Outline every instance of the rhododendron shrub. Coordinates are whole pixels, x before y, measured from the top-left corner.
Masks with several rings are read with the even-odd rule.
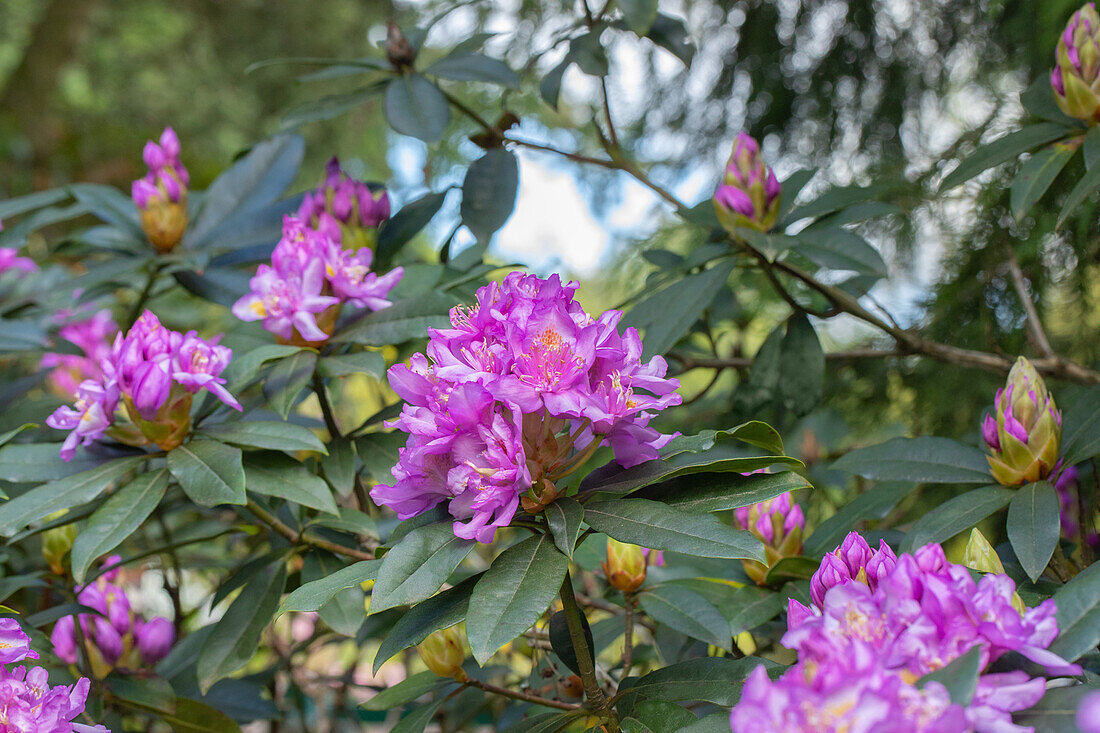
[[[191,114],[141,130],[121,180],[71,183],[0,203],[0,731],[308,731],[901,732],[1100,730],[1100,565],[1097,561],[1100,373],[1041,318],[1050,301],[1072,312],[1078,305],[1037,291],[1073,280],[1067,242],[1088,235],[1095,176],[1100,19],[1089,3],[1049,31],[1054,68],[994,115],[993,140],[974,134],[947,148],[914,128],[901,137],[927,158],[902,189],[865,177],[873,150],[821,150],[812,138],[787,151],[770,129],[714,130],[682,154],[623,125],[611,77],[633,52],[716,74],[692,59],[695,8],[624,0],[550,12],[548,50],[478,31],[443,49],[448,20],[361,30],[382,45],[341,60],[326,52],[270,63],[310,65],[303,83],[361,81],[360,88],[303,102],[275,134],[214,165]],[[495,234],[539,237],[529,205],[516,206],[535,164],[528,154],[597,170],[601,201],[628,189],[654,198],[634,232],[646,232],[646,249],[618,230],[621,260],[592,276],[504,263]],[[1010,221],[977,279],[999,292],[968,318],[989,326],[984,352],[921,304],[895,322],[899,223],[924,231],[920,206]],[[352,124],[365,149],[388,149],[395,175],[289,131],[361,107]],[[930,363],[967,381],[968,394],[928,392],[910,378]],[[764,110],[774,101],[737,83],[729,109]],[[844,161],[844,175],[795,169],[806,158]],[[574,237],[578,223],[535,194],[562,233]],[[410,150],[424,156],[423,179],[406,175]],[[921,110],[959,108],[921,94]],[[713,109],[674,110],[710,122]],[[949,399],[951,421],[929,406]]]

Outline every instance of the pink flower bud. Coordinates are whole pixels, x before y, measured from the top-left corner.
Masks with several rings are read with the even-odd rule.
[[[145,663],[151,665],[156,663],[168,655],[175,640],[175,630],[172,624],[168,619],[158,617],[139,624],[135,632],[135,638],[142,658]]]

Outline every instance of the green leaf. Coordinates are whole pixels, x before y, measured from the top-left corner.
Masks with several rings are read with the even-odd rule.
[[[172,687],[164,678],[155,676],[151,677],[124,676],[113,671],[102,681],[113,695],[124,701],[162,712],[173,713],[175,709],[176,695]]]
[[[558,106],[563,75],[567,69],[573,62],[572,55],[567,53],[560,63],[544,75],[540,83],[539,91],[542,98],[551,108],[557,110]]]
[[[678,58],[686,66],[690,66],[694,56],[695,48],[690,41],[687,31],[682,21],[659,12],[657,16],[646,35],[652,42],[668,51]]]
[[[567,617],[564,611],[557,611],[551,616],[548,626],[548,633],[552,649],[566,666],[576,674],[581,675],[579,663],[569,630]],[[580,619],[587,644],[589,661],[593,659],[592,655],[595,645],[591,628],[586,615],[581,612]]]
[[[169,452],[167,459],[168,468],[190,499],[198,504],[211,507],[223,504],[244,505],[247,500],[245,489],[246,484],[241,451],[224,443],[201,439],[195,439]]]
[[[973,490],[955,497],[928,512],[915,523],[903,542],[903,551],[910,552],[919,548],[930,542],[942,542],[974,526],[979,522],[1008,504],[1016,492],[999,487],[990,486]]]
[[[639,595],[640,604],[647,614],[656,621],[688,636],[729,651],[731,647],[730,625],[726,619],[706,598],[684,587],[670,584],[645,589]]]
[[[768,424],[761,421],[751,420],[730,429],[718,431],[704,430],[694,435],[675,437],[661,453],[666,457],[685,451],[698,452],[708,451],[718,445],[736,440],[758,447],[778,455],[782,454],[784,449],[782,439],[778,432]]]
[[[36,192],[5,200],[0,202],[0,220],[7,219],[33,210],[50,206],[66,199],[70,196],[70,191],[63,187]]]
[[[84,583],[87,569],[95,560],[111,551],[137,530],[159,504],[167,489],[169,476],[164,468],[153,472],[141,474],[106,500],[101,507],[92,514],[83,530],[77,536],[71,549],[71,565],[74,578],[79,585]]]
[[[836,270],[848,270],[863,274],[886,278],[888,273],[885,263],[878,251],[860,236],[848,230],[834,227],[820,226],[810,226],[798,233],[793,239],[792,249],[801,254],[818,266]]]
[[[200,688],[204,694],[215,682],[242,667],[253,657],[259,646],[262,633],[272,619],[278,606],[284,588],[286,576],[285,563],[279,561],[270,565],[251,579],[217,622],[204,643],[197,664],[197,675]]]
[[[60,479],[89,470],[103,464],[103,458],[79,451],[72,461],[63,461],[60,456],[61,443],[19,443],[7,445],[0,449],[0,480],[21,483],[39,482]]]
[[[735,266],[732,261],[725,261],[699,274],[694,274],[677,281],[637,303],[622,319],[622,328],[633,326],[645,331],[645,358],[663,354],[673,347],[702,315],[704,311],[724,287]]]
[[[472,163],[468,169],[463,184],[460,211],[462,222],[480,242],[488,242],[492,235],[504,225],[514,210],[519,182],[518,162],[514,154],[502,147],[487,150],[482,157]]]
[[[1054,487],[1047,481],[1026,484],[1019,488],[1009,504],[1006,529],[1012,547],[1021,565],[1033,583],[1040,577],[1053,554],[1061,529],[1058,498]]]
[[[891,482],[880,482],[864,493],[858,496],[819,525],[805,543],[803,553],[810,557],[818,557],[838,546],[846,534],[851,531],[859,522],[869,519],[882,519],[914,488],[911,483]]]
[[[233,393],[239,392],[256,378],[261,368],[266,362],[286,357],[301,351],[302,347],[274,344],[268,344],[239,355],[234,354],[234,358],[229,367],[228,384],[227,388]]]
[[[638,678],[629,678],[632,683],[625,692],[630,696],[669,701],[686,701],[699,700],[730,707],[737,702],[742,683],[757,667],[763,665],[770,670],[780,668],[776,663],[757,657],[747,657],[736,659],[725,657],[705,657],[667,666]]]
[[[823,395],[825,356],[815,331],[805,314],[795,314],[787,322],[787,332],[781,347],[780,378],[780,389],[785,406],[798,417],[804,416],[817,407]]]
[[[668,550],[707,557],[734,559],[754,559],[764,562],[763,546],[747,531],[731,528],[710,514],[693,514],[656,502],[643,499],[592,501],[585,505],[585,520],[596,530],[621,541],[661,550]]]
[[[784,597],[778,593],[748,586],[734,590],[733,601],[721,609],[729,615],[729,630],[731,638],[745,631],[750,631],[773,618],[786,609],[786,603]]]
[[[1043,195],[1060,172],[1073,156],[1077,147],[1056,143],[1035,153],[1024,163],[1013,182],[1010,191],[1010,208],[1016,220],[1021,220],[1027,212]]]
[[[370,346],[396,345],[417,338],[427,338],[427,328],[447,328],[450,323],[448,313],[456,300],[437,292],[432,292],[425,296],[396,302],[390,307],[371,313],[335,335],[331,341],[336,343],[352,342]]]
[[[379,537],[378,529],[374,521],[370,516],[350,507],[339,507],[339,517],[335,518],[321,515],[316,518],[313,523],[319,525],[358,535],[375,538]]]
[[[677,733],[727,733],[730,726],[730,716],[728,711],[719,711],[714,713],[708,714],[692,723],[678,729]]]
[[[288,595],[278,609],[278,616],[290,611],[317,611],[335,597],[340,591],[374,579],[382,560],[370,560],[357,562],[317,580],[303,584]]]
[[[318,357],[315,351],[301,350],[281,360],[271,371],[263,384],[263,392],[271,408],[285,420],[296,402],[299,395],[312,378]]]
[[[1082,121],[1068,116],[1059,108],[1053,94],[1053,90],[1048,74],[1038,74],[1036,78],[1020,96],[1021,103],[1027,112],[1038,118],[1058,122],[1070,132],[1080,132],[1080,128],[1085,125]]]
[[[1100,453],[1100,387],[1091,387],[1077,394],[1075,399],[1070,403],[1065,411],[1064,424],[1061,447],[1064,464],[1068,466],[1077,464],[1087,460]],[[0,450],[0,457],[5,453]]]
[[[88,183],[69,185],[69,191],[76,200],[82,204],[97,217],[103,221],[136,236],[144,243],[146,238],[139,221],[137,209],[131,198],[110,186]]]
[[[870,447],[854,450],[843,456],[832,465],[834,469],[856,474],[878,481],[908,481],[924,483],[991,483],[987,459],[982,451],[947,438],[931,437],[903,438],[899,437]]]
[[[355,450],[351,441],[345,437],[332,441],[330,454],[322,460],[322,468],[324,475],[330,486],[342,496],[348,496],[354,488],[355,482]]]
[[[325,481],[308,470],[302,463],[282,453],[264,453],[249,456],[244,464],[245,484],[248,490],[267,496],[273,496],[337,516],[339,512],[330,488]]]
[[[608,76],[609,71],[609,61],[605,50],[600,42],[600,32],[596,30],[574,38],[570,44],[569,56],[585,74],[598,77]]]
[[[376,695],[360,705],[364,709],[370,711],[383,711],[403,706],[432,691],[450,682],[441,678],[428,670],[411,676],[396,684],[379,691]]]
[[[617,4],[622,12],[625,21],[628,28],[640,37],[644,37],[649,31],[658,16],[658,0],[617,0]]]
[[[477,583],[471,595],[470,604],[478,612],[467,618],[467,636],[476,660],[482,665],[501,647],[515,638],[532,625],[546,609],[559,591],[569,563],[568,558],[556,549],[548,536],[541,535],[524,540],[501,553]]]
[[[1058,216],[1055,228],[1060,228],[1065,221],[1087,197],[1100,187],[1100,166],[1091,166],[1080,178],[1065,199]]]
[[[638,704],[632,711],[632,718],[642,725],[644,729],[656,733],[664,731],[681,731],[684,726],[697,722],[695,715],[679,705],[665,701],[653,700],[648,700]],[[728,728],[728,714],[726,723]]]
[[[198,431],[200,435],[222,442],[246,448],[291,451],[315,451],[323,454],[327,453],[325,445],[309,428],[291,423],[272,421],[241,421],[207,426]]]
[[[399,652],[421,642],[433,632],[453,626],[466,618],[468,605],[472,591],[483,574],[478,574],[412,607],[400,617],[381,644],[374,658],[373,671],[376,674],[383,664]]]
[[[379,229],[377,249],[377,263],[379,267],[387,265],[398,251],[424,228],[438,212],[444,203],[447,191],[437,193],[429,193],[422,197],[406,204],[389,219],[383,222]]]
[[[520,85],[519,76],[502,61],[475,52],[455,50],[423,70],[424,74],[456,81],[475,81],[501,85],[517,90]]]
[[[32,428],[38,427],[37,423],[26,423],[22,425],[6,432],[0,435],[0,446],[4,446],[21,433]]]
[[[435,593],[472,549],[475,542],[454,536],[453,522],[443,522],[418,528],[406,535],[384,556],[372,593],[371,612],[374,613],[402,605],[411,605],[429,597]]]
[[[392,79],[386,90],[384,105],[385,116],[390,125],[396,132],[414,137],[429,143],[434,143],[441,138],[450,120],[450,109],[447,100],[437,86],[419,74],[410,74]]]
[[[964,182],[993,167],[1017,158],[1021,154],[1044,144],[1066,137],[1071,132],[1064,125],[1044,122],[1022,128],[980,147],[962,161],[950,174],[945,177],[939,187],[939,192],[944,192]]]
[[[707,473],[681,477],[645,488],[637,492],[633,497],[661,502],[686,512],[705,513],[732,509],[765,501],[788,491],[813,488],[807,479],[792,470],[771,474],[753,474],[745,477],[735,473]]]
[[[353,374],[364,373],[380,381],[385,377],[386,365],[385,359],[379,351],[364,350],[348,354],[327,356],[320,359],[318,363],[318,370],[321,375],[328,378],[342,377]]]
[[[977,688],[978,678],[982,670],[981,657],[982,645],[975,645],[966,653],[955,659],[947,665],[920,678],[917,682],[917,687],[922,688],[929,682],[938,682],[946,687],[952,703],[964,706],[969,705]]]
[[[769,568],[765,578],[765,584],[772,586],[777,585],[786,580],[809,580],[818,569],[820,562],[813,558],[798,556],[781,559]]]
[[[338,591],[333,597],[318,610],[319,617],[333,630],[346,636],[354,637],[366,618],[365,594],[359,585],[352,585]],[[307,583],[324,579],[346,567],[334,556],[325,552],[311,552],[305,556],[302,572],[303,581]]]
[[[1081,733],[1075,721],[1084,696],[1100,691],[1100,687],[1093,685],[1073,685],[1073,686],[1048,689],[1036,705],[1013,715],[1013,722],[1020,726],[1027,726],[1034,730],[1044,733]]]
[[[433,719],[437,711],[446,700],[441,698],[418,707],[400,719],[396,725],[391,729],[390,733],[422,733]]]
[[[1100,563],[1094,563],[1075,576],[1052,596],[1057,606],[1056,616],[1060,633],[1049,650],[1072,662],[1084,654],[1094,650],[1100,642]]]
[[[177,698],[173,713],[159,712],[158,717],[170,726],[171,730],[175,733],[240,733],[240,726],[225,714],[205,704],[188,698]]]
[[[579,535],[584,515],[584,508],[573,497],[561,497],[545,508],[544,513],[555,544],[563,554],[572,559],[575,545]]]
[[[113,482],[126,473],[137,468],[145,459],[144,455],[113,460],[86,471],[41,485],[0,505],[0,535],[9,536],[29,525],[53,513],[92,501]],[[13,444],[8,449],[23,448],[21,444]]]
[[[283,115],[280,125],[281,129],[287,130],[311,123],[335,118],[360,106],[367,100],[382,92],[385,87],[385,82],[377,82],[349,92],[328,95],[307,101],[294,107]]]
[[[1093,126],[1088,129],[1084,138],[1083,147],[1083,154],[1087,170],[1092,169],[1100,159],[1100,128]]]

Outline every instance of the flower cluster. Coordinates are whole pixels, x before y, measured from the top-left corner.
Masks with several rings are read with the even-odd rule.
[[[391,208],[387,192],[383,188],[373,192],[367,183],[353,179],[341,169],[338,158],[333,157],[326,166],[325,180],[319,188],[305,196],[296,216],[314,228],[320,228],[329,222],[336,224],[335,230],[336,238],[345,249],[357,250],[364,246],[372,248],[376,242],[375,233],[380,224],[390,216]]]
[[[873,591],[877,589],[879,581],[893,570],[897,560],[895,553],[882,539],[877,549],[872,549],[863,537],[856,532],[850,532],[841,545],[832,552],[825,555],[818,569],[811,578],[810,594],[813,602],[817,608],[823,607],[826,592],[832,587],[854,581],[864,583]]]
[[[737,228],[748,228],[764,232],[769,230],[777,220],[781,196],[781,186],[774,173],[764,164],[757,141],[742,131],[735,141],[732,153],[727,164],[722,184],[717,189],[714,196],[715,208],[720,222],[733,234]]]
[[[769,568],[783,558],[800,555],[802,548],[802,531],[805,526],[805,520],[801,507],[793,501],[789,491],[776,497],[748,506],[740,507],[735,510],[735,518],[741,528],[749,531],[764,544],[767,564],[752,560],[741,561],[747,573],[757,584],[763,584]]]
[[[321,212],[319,228],[313,228],[300,218],[288,217],[284,220],[282,237],[274,249],[271,265],[261,264],[250,282],[250,292],[235,303],[232,310],[237,317],[246,321],[262,320],[264,328],[274,334],[281,342],[302,345],[323,342],[331,335],[341,308],[345,302],[357,307],[379,310],[392,304],[385,297],[403,276],[403,268],[398,267],[383,276],[370,271],[374,251],[366,247],[353,251],[341,246],[338,226],[327,213]]]
[[[763,668],[754,671],[730,717],[734,733],[777,731],[906,730],[935,732],[1012,730],[1011,712],[1032,707],[1043,695],[1046,681],[1021,671],[982,674],[972,701],[965,707],[953,704],[942,685],[931,682],[918,689],[914,682],[977,647],[982,670],[1007,652],[1016,652],[1056,674],[1078,674],[1080,670],[1046,649],[1058,634],[1053,600],[1022,612],[1013,606],[1014,584],[1006,575],[987,574],[975,583],[967,568],[947,562],[940,545],[933,544],[897,558],[882,545],[876,553],[854,532],[832,556],[842,560],[848,579],[829,585],[841,571],[832,561],[818,571],[814,604],[808,608],[792,598],[789,603],[788,630],[781,643],[799,653],[798,663],[773,683]]]
[[[1011,369],[1005,387],[997,392],[995,400],[995,415],[986,415],[982,428],[982,435],[991,452],[987,458],[994,478],[1003,485],[1010,486],[1042,480],[1057,470],[1062,429],[1062,417],[1042,378],[1027,359],[1021,356]]]
[[[43,356],[40,366],[51,371],[47,379],[49,384],[58,395],[69,397],[76,396],[80,383],[87,379],[99,381],[104,375],[100,365],[110,355],[112,338],[119,329],[108,310],[102,310],[89,317],[70,321],[60,328],[58,336],[79,348],[83,354],[48,353]],[[59,317],[64,318],[69,314],[58,313]]]
[[[180,242],[187,224],[187,188],[190,180],[189,175],[180,158],[181,149],[179,140],[172,128],[168,127],[163,132],[158,142],[148,141],[143,150],[143,159],[148,168],[146,175],[132,183],[132,199],[140,211],[143,230],[159,252],[169,252]]]
[[[16,248],[0,247],[0,274],[12,270],[17,270],[25,272],[32,272],[38,269],[37,265],[30,258],[19,256]],[[3,224],[0,220],[0,231],[3,231]]]
[[[1068,23],[1057,45],[1056,52],[1056,65],[1051,74],[1051,83],[1057,104],[1065,114],[1093,124],[1100,120],[1100,17],[1093,2],[1089,2],[1074,14]]]
[[[497,527],[508,525],[522,501],[525,511],[538,512],[558,495],[557,482],[577,469],[602,445],[610,446],[619,464],[628,467],[659,456],[657,451],[672,438],[647,425],[657,410],[680,403],[677,380],[665,378],[666,364],[659,356],[642,363],[642,342],[633,327],[619,333],[620,311],[608,311],[595,320],[573,299],[578,284],[512,272],[503,281],[479,288],[474,307],[451,309],[451,329],[430,329],[427,356],[419,354],[389,370],[390,385],[407,402],[399,419],[388,424],[411,434],[393,470],[394,484],[374,486],[370,494],[376,502],[394,509],[403,520],[448,500],[456,535],[490,543]]]
[[[78,616],[82,636],[86,642],[85,652],[98,676],[103,676],[117,665],[136,670],[140,663],[150,667],[167,656],[175,640],[175,628],[167,618],[156,617],[148,621],[134,612],[125,591],[117,585],[119,556],[110,556],[104,560],[104,565],[111,568],[92,583],[78,590],[77,602],[99,612],[101,616],[83,614]],[[78,637],[76,633],[76,621],[73,616],[63,616],[54,626],[51,637],[55,654],[66,663],[75,664],[79,656]]]
[[[110,352],[99,364],[103,374],[101,380],[86,379],[77,386],[75,406],[58,408],[46,421],[50,427],[72,431],[63,444],[61,455],[66,461],[72,458],[78,445],[86,445],[105,434],[116,422],[116,410],[122,406],[137,433],[121,431],[114,437],[135,445],[153,443],[166,450],[178,446],[190,431],[190,409],[193,394],[205,388],[230,407],[240,410],[241,406],[225,387],[225,379],[220,376],[229,363],[232,353],[229,348],[218,345],[219,336],[210,341],[200,338],[195,331],[181,333],[165,328],[151,311],[145,311],[125,336],[117,334]]]
[[[88,678],[80,678],[75,685],[50,687],[47,670],[39,667],[9,669],[7,665],[29,659],[37,659],[39,655],[30,648],[30,638],[13,618],[2,618],[0,622],[0,730],[25,733],[111,733],[104,727],[83,725],[72,721],[84,711],[90,684]]]

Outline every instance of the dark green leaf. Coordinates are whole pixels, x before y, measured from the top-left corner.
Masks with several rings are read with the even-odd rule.
[[[417,528],[404,537],[384,556],[372,593],[371,612],[375,613],[397,606],[414,604],[434,594],[469,553],[475,543],[455,536],[452,522],[444,522]]]
[[[200,688],[205,694],[215,682],[242,667],[252,658],[259,646],[262,633],[274,616],[285,585],[286,572],[284,563],[279,561],[269,566],[247,583],[215,626],[204,644],[198,660],[197,672]]]
[[[428,327],[445,328],[449,326],[448,312],[455,300],[436,291],[425,296],[396,302],[391,306],[370,314],[333,336],[332,343],[352,342],[370,346],[382,346],[401,343],[416,338],[426,338]]]
[[[33,423],[26,423],[22,425],[6,432],[0,435],[0,446],[4,446],[21,433],[27,430],[37,427],[37,424]]]
[[[880,277],[886,277],[888,273],[885,263],[876,249],[860,236],[846,229],[822,226],[810,226],[798,233],[794,238],[792,248],[819,266],[835,270],[847,270]]]
[[[677,453],[688,451],[697,453],[711,450],[716,446],[736,440],[758,447],[778,455],[782,454],[784,449],[782,439],[778,432],[768,424],[757,420],[751,420],[730,429],[717,431],[711,430],[704,430],[694,435],[686,436],[679,436],[671,441],[661,453],[667,458]]]
[[[796,556],[783,558],[770,567],[765,577],[765,584],[772,586],[778,585],[787,580],[809,580],[819,567],[819,561],[808,557]]]
[[[111,551],[137,530],[159,504],[167,489],[168,477],[165,468],[156,471],[142,474],[111,496],[92,514],[84,528],[77,536],[71,549],[71,565],[74,578],[78,583],[84,583],[86,570],[95,560]]]
[[[501,85],[518,90],[520,83],[519,76],[502,61],[469,51],[454,51],[423,70],[425,74],[457,81],[478,81]]]
[[[609,71],[609,61],[605,50],[600,42],[600,34],[598,30],[574,38],[570,44],[569,56],[585,74],[600,77],[606,76]]]
[[[102,681],[113,695],[127,702],[134,703],[150,709],[171,713],[175,711],[176,695],[170,684],[164,679],[160,677],[148,677],[126,676],[115,673],[111,673]]]
[[[65,188],[54,188],[0,201],[0,220],[11,218],[23,213],[55,204],[68,198],[71,192]]]
[[[11,353],[36,350],[41,348],[48,347],[50,342],[45,330],[37,324],[25,321],[0,320],[0,353]]]
[[[585,505],[585,520],[595,529],[621,541],[661,550],[669,550],[708,557],[735,559],[754,559],[764,562],[763,547],[759,541],[746,531],[732,528],[722,523],[714,516],[706,514],[693,514],[656,502],[643,499],[593,501]]]
[[[327,483],[311,472],[300,462],[282,453],[262,453],[249,456],[244,464],[245,484],[248,490],[267,496],[274,496],[334,515],[339,514],[332,492]]]
[[[990,486],[973,490],[955,497],[925,514],[912,527],[903,544],[903,551],[910,552],[932,542],[942,542],[972,527],[993,513],[1001,509],[1010,502],[1016,492],[999,487]]]
[[[25,482],[30,483],[59,479],[86,471],[104,463],[103,458],[80,450],[72,460],[67,462],[61,459],[60,454],[61,443],[17,443],[0,448],[0,480],[21,483]]]
[[[895,190],[898,186],[887,184],[876,184],[868,187],[855,185],[836,187],[828,189],[812,200],[796,207],[790,211],[780,224],[780,228],[784,228],[789,224],[799,220],[809,218],[814,219],[854,205],[879,198]]]
[[[365,350],[348,354],[327,356],[322,358],[318,363],[318,370],[322,376],[331,378],[344,376],[352,374],[365,373],[379,380],[383,379],[386,369],[385,359],[380,352]]]
[[[462,188],[462,200],[460,210],[462,222],[480,242],[488,242],[492,235],[503,226],[514,210],[519,182],[518,161],[513,153],[503,148],[494,148],[489,150],[479,159],[471,164],[466,174]]]
[[[434,717],[437,710],[441,707],[446,699],[440,699],[420,706],[401,718],[395,726],[391,729],[390,733],[422,733]]]
[[[953,703],[964,706],[970,705],[977,687],[978,677],[982,670],[981,655],[982,649],[981,645],[975,645],[965,654],[955,659],[944,667],[926,675],[917,681],[917,686],[922,688],[929,682],[935,681],[945,686]]]
[[[273,410],[285,419],[296,402],[299,395],[312,378],[318,357],[316,352],[301,350],[279,361],[263,383],[263,392]]]
[[[466,617],[469,600],[474,587],[482,575],[478,574],[412,607],[401,616],[381,644],[374,658],[373,670],[376,674],[383,664],[399,652],[422,641],[435,631],[447,628],[461,622]]]
[[[1014,159],[1023,153],[1049,142],[1065,137],[1070,131],[1064,126],[1047,122],[1043,122],[1022,128],[980,147],[962,161],[940,184],[939,191],[944,192],[974,177],[988,169]]]
[[[781,345],[780,388],[785,406],[797,416],[804,416],[817,407],[823,395],[825,356],[815,331],[805,314],[794,314],[788,321],[786,335]]]
[[[556,545],[561,552],[571,559],[576,542],[579,535],[584,514],[584,508],[572,497],[561,497],[544,509],[544,514]]]
[[[330,486],[342,496],[348,496],[354,488],[355,482],[355,451],[352,442],[346,438],[340,438],[332,441],[330,454],[322,460],[322,468],[324,475]]]
[[[1077,464],[1087,460],[1100,453],[1100,387],[1092,387],[1078,394],[1065,410],[1064,427],[1061,448],[1064,464],[1068,466]],[[0,450],[0,456],[4,456],[4,452]]]
[[[1100,166],[1091,166],[1080,178],[1065,199],[1058,216],[1056,227],[1060,227],[1066,220],[1088,196],[1100,188]]]
[[[229,367],[228,390],[234,393],[238,392],[256,379],[261,368],[266,362],[286,357],[301,351],[301,347],[275,344],[268,344],[239,355],[234,354],[234,358]]]
[[[303,584],[288,595],[278,609],[278,615],[291,611],[317,611],[335,597],[341,590],[359,585],[376,577],[381,560],[370,560],[357,562],[317,580]]]
[[[138,467],[146,458],[139,456],[113,460],[83,472],[44,484],[0,505],[0,535],[10,536],[32,523],[58,511],[68,509],[93,500],[113,482],[126,473]],[[23,448],[21,444],[12,444],[7,450]]]
[[[291,129],[305,124],[332,119],[348,112],[360,106],[364,102],[382,92],[385,87],[385,82],[371,84],[349,92],[329,95],[308,101],[296,106],[284,115],[280,125],[283,130]]]
[[[240,728],[237,723],[220,711],[200,702],[187,698],[176,698],[174,711],[170,713],[164,712],[158,713],[158,717],[170,726],[173,733],[240,733]]]
[[[248,448],[290,451],[315,451],[324,454],[327,450],[319,438],[308,428],[291,423],[272,421],[241,421],[207,426],[201,430],[200,434],[218,441]]]
[[[1100,159],[1100,129],[1093,125],[1085,135],[1083,145],[1083,154],[1087,170],[1092,169]]]
[[[706,473],[680,477],[669,481],[647,487],[636,493],[633,497],[662,502],[687,512],[706,513],[731,509],[750,505],[767,500],[786,492],[812,487],[807,479],[792,470],[778,473],[743,476],[736,473]]]
[[[1029,114],[1039,118],[1056,122],[1067,128],[1066,132],[1075,131],[1079,132],[1081,127],[1084,123],[1063,113],[1055,100],[1049,76],[1045,74],[1038,74],[1036,78],[1020,96],[1020,101]]]
[[[869,519],[882,519],[913,489],[912,483],[882,482],[857,497],[819,525],[805,543],[803,551],[806,556],[817,557],[837,547],[847,533],[851,531],[859,522]]]
[[[543,613],[559,591],[569,563],[568,558],[556,549],[548,536],[542,535],[526,539],[501,553],[481,578],[471,594],[470,603],[478,612],[467,617],[467,634],[475,659],[482,665],[501,647],[530,627]]]
[[[576,674],[581,674],[580,667],[568,626],[568,621],[564,611],[557,611],[551,617],[548,627],[550,642],[554,651],[566,666]],[[591,661],[595,645],[591,628],[586,615],[581,612],[580,617],[589,652],[588,656]]]
[[[404,245],[420,232],[431,220],[443,205],[447,191],[437,193],[429,193],[422,197],[406,204],[392,217],[384,222],[378,231],[377,262],[378,266],[386,266],[400,249]]]
[[[450,109],[447,100],[439,89],[431,82],[418,74],[411,74],[392,79],[386,90],[384,108],[386,119],[395,131],[431,143],[438,141],[442,136],[450,119]]]
[[[727,733],[730,726],[730,716],[728,711],[719,711],[705,716],[692,723],[678,729],[677,733]]]
[[[245,479],[241,450],[219,442],[201,439],[195,439],[169,452],[167,462],[169,470],[192,501],[204,506],[215,506],[221,504],[245,505],[247,499],[245,491]]]
[[[657,17],[652,24],[646,37],[678,58],[686,66],[690,66],[696,49],[691,43],[683,23],[678,19],[658,12]]]
[[[746,586],[735,590],[732,601],[721,609],[729,616],[730,636],[735,636],[745,631],[750,631],[773,618],[787,608],[783,595],[759,588]]]
[[[1100,691],[1100,686],[1092,685],[1077,685],[1048,689],[1036,705],[1013,716],[1013,722],[1020,726],[1027,726],[1031,729],[1043,733],[1082,733],[1076,723],[1077,715],[1085,696]]]
[[[1024,163],[1013,182],[1010,191],[1010,208],[1015,218],[1020,221],[1027,212],[1043,195],[1060,172],[1073,156],[1077,148],[1060,143],[1056,143],[1035,153]]]
[[[70,185],[69,190],[75,199],[86,206],[93,214],[106,223],[113,225],[139,238],[143,243],[146,239],[139,221],[137,208],[132,199],[114,188],[105,185],[86,183]]]
[[[365,598],[364,590],[357,585],[352,585],[338,591],[330,600],[319,608],[318,614],[322,621],[335,631],[346,636],[355,636],[366,617]],[[341,570],[345,567],[335,556],[324,552],[311,552],[305,556],[302,573],[303,581],[307,583],[322,580]]]
[[[625,21],[628,28],[640,37],[644,37],[649,31],[657,17],[658,9],[658,0],[617,0],[617,4],[622,12]]]
[[[442,679],[429,670],[411,676],[396,684],[381,690],[378,694],[361,704],[362,708],[372,711],[383,711],[403,706],[432,691],[447,684],[448,680]]]
[[[558,107],[558,103],[563,76],[569,65],[573,63],[571,55],[567,54],[560,63],[548,72],[542,79],[540,83],[540,95],[545,102],[551,107],[556,110]]]
[[[1051,651],[1072,662],[1084,654],[1095,649],[1100,643],[1100,563],[1094,563],[1074,577],[1053,596],[1056,603],[1059,635],[1050,647]]]
[[[642,607],[648,615],[656,621],[691,637],[728,651],[732,648],[729,622],[706,598],[684,587],[670,584],[666,584],[643,590],[638,596]]]
[[[849,452],[834,463],[833,468],[880,481],[909,481],[923,483],[992,483],[984,452],[947,438],[931,437],[903,438],[898,437],[883,443]]]
[[[1033,583],[1040,577],[1053,554],[1061,529],[1058,498],[1053,486],[1047,481],[1026,484],[1019,488],[1009,504],[1006,526],[1006,530],[1013,549],[1021,565]]]
[[[756,657],[747,657],[736,659],[725,657],[705,657],[664,667],[634,680],[627,690],[629,696],[638,695],[643,698],[676,701],[702,700],[720,705],[730,706],[736,703],[740,694],[741,685],[756,667],[763,665],[770,670],[780,667],[773,662]]]

